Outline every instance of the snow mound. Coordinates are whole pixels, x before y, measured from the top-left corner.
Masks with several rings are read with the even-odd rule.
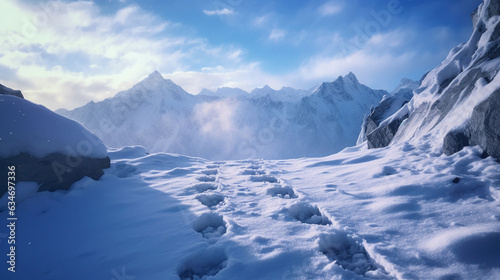
[[[36,157],[41,158],[53,153],[59,153],[70,156],[80,156],[92,158],[103,158],[107,157],[107,149],[101,140],[77,122],[58,115],[45,107],[17,97],[8,95],[0,95],[0,118],[2,122],[0,129],[0,157],[6,157],[15,156],[22,153],[27,153]]]

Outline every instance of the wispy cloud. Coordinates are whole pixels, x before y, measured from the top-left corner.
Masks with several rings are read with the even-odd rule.
[[[273,41],[277,41],[281,40],[285,37],[286,33],[284,30],[276,28],[272,29],[268,38]]]
[[[178,24],[161,19],[135,5],[129,5],[112,14],[104,14],[94,2],[71,2],[49,1],[34,5],[29,5],[13,0],[7,0],[0,3],[0,17],[7,20],[0,27],[0,69],[16,69],[9,75],[3,75],[0,81],[10,87],[22,89],[28,99],[54,109],[80,106],[91,100],[101,100],[129,87],[151,72],[157,69],[164,73],[188,71],[221,64],[230,67],[240,63],[243,50],[229,46],[212,46],[203,38],[185,35],[183,27]]]
[[[318,12],[322,17],[334,15],[339,13],[342,11],[342,7],[338,4],[333,2],[328,2],[318,7]]]
[[[230,9],[226,8],[222,8],[224,9],[216,10],[203,10],[203,13],[210,16],[217,15],[229,15],[234,14],[234,11]]]

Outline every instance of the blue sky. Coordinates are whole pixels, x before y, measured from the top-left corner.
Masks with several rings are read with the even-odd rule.
[[[130,87],[156,69],[194,95],[203,88],[236,87],[248,90],[267,84],[276,89],[285,86],[307,89],[353,71],[361,82],[371,87],[392,90],[403,77],[417,79],[444,59],[451,48],[467,40],[472,30],[470,14],[480,4],[481,0],[336,0],[308,1],[192,0],[146,0],[138,2],[127,0],[65,1],[6,0],[0,3],[0,83],[23,90],[27,98],[53,109],[81,106],[91,100],[101,100]]]

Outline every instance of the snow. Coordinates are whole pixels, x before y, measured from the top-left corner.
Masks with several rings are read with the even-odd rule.
[[[18,261],[15,275],[1,269],[0,279],[274,279],[495,279],[500,276],[500,233],[500,164],[491,158],[481,159],[481,149],[470,146],[450,157],[432,153],[429,146],[404,143],[381,149],[368,150],[362,145],[349,148],[329,157],[280,160],[264,160],[214,161],[171,154],[149,154],[140,146],[111,150],[112,166],[98,182],[86,178],[74,184],[69,191],[28,193],[18,205],[17,249]],[[258,175],[245,173],[253,170],[265,173]],[[0,228],[0,237],[5,236],[6,228]],[[0,219],[5,220],[7,213],[2,211]],[[0,259],[3,263],[6,257],[3,253]]]
[[[107,148],[98,138],[77,122],[63,117],[40,105],[35,104],[27,100],[13,96],[7,95],[0,95],[0,117],[2,124],[0,127],[0,157],[6,157],[15,156],[21,153],[26,153],[38,157],[43,157],[53,153],[60,153],[71,156],[82,156],[94,158],[103,158],[107,156]]]
[[[449,54],[443,63],[428,73],[421,83],[421,87],[416,90],[414,98],[395,115],[401,116],[407,113],[411,114],[409,119],[403,123],[394,138],[392,143],[401,143],[410,141],[414,144],[425,142],[433,147],[432,152],[439,153],[442,149],[442,140],[448,132],[464,127],[471,117],[472,109],[488,97],[500,87],[500,79],[498,72],[500,61],[494,53],[500,41],[495,34],[500,23],[500,16],[488,16],[488,8],[491,0],[487,0],[478,8],[478,21],[468,42],[455,47]],[[443,99],[443,93],[452,86],[456,86],[455,91],[461,91],[452,93],[456,99]],[[439,113],[435,107],[445,106],[450,110]],[[470,81],[471,77],[476,77],[475,74],[481,76],[475,80]]]
[[[59,113],[80,122],[103,140],[108,147],[118,148],[130,145],[142,145],[152,152],[172,152],[215,160],[255,158],[276,159],[293,158],[305,156],[325,156],[355,144],[364,115],[368,113],[371,106],[377,104],[386,92],[373,90],[359,83],[352,73],[323,85],[314,92],[284,87],[277,91],[267,86],[255,90],[248,94],[236,89],[222,88],[212,94],[207,91],[199,95],[191,95],[169,80],[165,80],[158,72],[154,72],[145,79],[133,87],[101,102],[91,103],[71,111],[60,110]]]

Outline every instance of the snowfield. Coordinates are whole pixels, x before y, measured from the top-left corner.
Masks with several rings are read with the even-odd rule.
[[[470,147],[452,156],[434,154],[427,142],[417,147],[404,143],[381,149],[368,150],[361,145],[328,157],[272,161],[264,160],[249,160],[217,162],[165,153],[149,154],[140,146],[111,150],[112,166],[99,181],[84,179],[74,184],[70,191],[18,194],[17,256],[16,274],[0,270],[0,279],[320,279],[500,279],[500,164],[491,158],[481,159],[482,151],[477,147]],[[29,188],[30,183],[20,183],[17,189]],[[6,229],[2,227],[0,237],[6,237]],[[8,214],[3,210],[0,219],[5,220]],[[0,261],[5,262],[7,257],[3,253]]]

